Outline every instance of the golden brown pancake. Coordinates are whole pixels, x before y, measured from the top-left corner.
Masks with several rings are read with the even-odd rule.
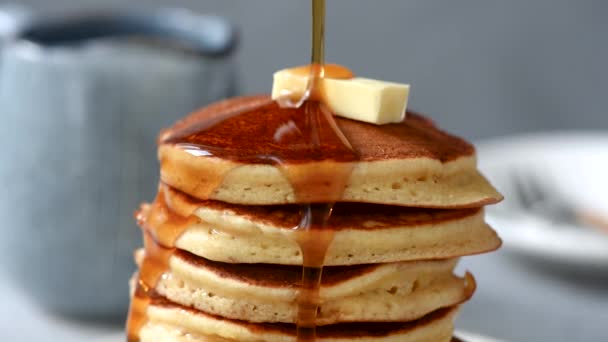
[[[161,134],[161,143],[181,143],[207,146],[220,149],[222,158],[250,163],[267,164],[266,160],[249,156],[272,155],[288,163],[299,163],[310,162],[313,157],[307,148],[286,144],[280,145],[273,139],[275,131],[283,124],[285,117],[297,122],[297,117],[304,116],[301,108],[282,108],[265,95],[232,98],[221,101],[203,108],[178,122],[171,128]],[[431,120],[413,112],[409,112],[403,123],[376,125],[338,117],[334,117],[340,129],[357,152],[361,161],[373,161],[393,159],[429,158],[447,162],[466,156],[474,156],[474,147],[466,141],[439,130]],[[335,155],[331,152],[325,154],[335,160],[342,160],[341,150],[336,150]],[[201,130],[209,125],[210,121],[222,126],[222,129]],[[239,113],[239,118],[230,115],[234,112]]]
[[[485,252],[498,248],[501,242],[494,231],[485,223],[483,209],[442,210],[407,208],[397,206],[339,203],[330,219],[327,229],[335,229],[334,239],[325,258],[326,265],[348,265],[431,259],[444,259]],[[198,219],[187,225],[176,240],[166,238],[163,229],[152,220],[144,225],[160,243],[167,247],[176,247],[211,260],[233,263],[255,263],[301,265],[302,261],[297,232],[293,229],[301,217],[296,206],[257,207],[237,205],[215,201],[200,201],[163,185],[161,185],[161,196],[172,211],[183,217],[193,213]],[[166,207],[154,205],[148,209],[151,214],[143,216],[165,216]]]
[[[326,228],[334,230],[355,229],[370,230],[401,226],[406,227],[413,227],[423,224],[439,224],[449,221],[481,214],[482,208],[454,209],[450,210],[444,209],[419,208],[373,204],[367,203],[343,202],[335,204]],[[210,211],[225,215],[229,214],[244,219],[275,227],[279,229],[292,229],[298,226],[302,217],[301,206],[296,204],[286,205],[242,205],[212,200],[200,200],[183,192],[161,183],[160,187],[165,195],[166,202],[174,212],[184,217],[190,215],[193,210],[201,209],[206,212],[201,214],[206,222],[210,221],[207,215]]]
[[[255,323],[228,319],[177,305],[162,298],[156,298],[148,310],[149,321],[141,331],[141,341],[212,341],[214,337],[243,342],[256,342],[260,341],[273,342],[295,342],[295,325],[276,323],[271,324]],[[324,326],[317,329],[317,340],[321,342],[343,342],[348,341],[381,342],[385,341],[396,342],[449,342],[452,336],[453,322],[458,310],[456,306],[438,310],[431,313],[418,320],[409,322],[371,323],[347,323]]]
[[[438,129],[430,120],[411,112],[401,124],[373,125],[336,117],[337,125],[351,144],[357,158],[332,144],[321,145],[322,155],[315,157],[304,142],[308,139],[298,137],[290,144],[277,143],[276,133],[283,127],[302,125],[305,115],[302,108],[281,108],[266,96],[251,96],[224,100],[194,113],[163,133],[160,138],[159,157],[161,161],[161,178],[163,182],[200,199],[212,199],[241,204],[282,204],[298,202],[292,186],[286,177],[285,170],[293,174],[344,168],[340,165],[348,164],[352,169],[344,192],[338,201],[389,204],[408,206],[445,208],[476,207],[497,202],[502,198],[476,169],[475,151],[470,144]],[[329,192],[318,191],[306,198],[306,202],[328,202]]]
[[[467,281],[452,274],[457,259],[441,261],[409,262],[377,265],[361,265],[345,267],[325,267],[320,293],[321,304],[316,324],[323,325],[347,322],[367,322],[412,321],[442,307],[452,306],[463,302],[472,295],[475,285],[472,277]],[[173,302],[227,318],[255,322],[270,322],[295,323],[297,315],[297,296],[302,276],[301,267],[257,264],[228,264],[209,261],[178,250],[170,260],[169,272],[164,275],[156,288],[157,293]]]

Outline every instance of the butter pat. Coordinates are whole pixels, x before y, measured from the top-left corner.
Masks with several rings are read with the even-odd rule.
[[[323,79],[322,92],[322,97],[324,101],[335,114],[339,116],[355,120],[377,124],[395,123],[400,122],[404,119],[407,106],[407,102],[409,93],[409,85],[388,82],[358,77],[346,80],[330,79]]]
[[[357,77],[345,79],[326,78],[319,79],[315,97],[325,103],[335,115],[355,120],[377,124],[383,124],[401,122],[405,116],[409,91],[409,85]],[[301,73],[291,72],[291,69],[285,69],[274,74],[274,80],[272,94],[274,100],[284,97],[295,99],[301,98],[305,93],[308,82],[309,76]]]
[[[303,97],[308,85],[309,75],[295,72],[291,69],[284,69],[274,73],[273,78],[272,99],[276,100],[283,97],[289,98],[293,100],[297,100]]]

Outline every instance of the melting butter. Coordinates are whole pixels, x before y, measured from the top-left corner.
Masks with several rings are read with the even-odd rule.
[[[405,118],[410,85],[358,77],[344,77],[345,73],[341,73],[339,77],[332,77],[331,73],[325,73],[324,77],[318,80],[318,85],[315,94],[309,94],[311,99],[320,101],[327,105],[335,115],[355,120],[376,124],[383,124],[400,122]],[[280,100],[286,98],[295,99],[302,98],[306,93],[311,76],[309,73],[302,72],[302,67],[288,69],[284,69],[275,73],[273,79],[272,100]]]

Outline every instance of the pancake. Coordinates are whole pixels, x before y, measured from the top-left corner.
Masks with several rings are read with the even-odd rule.
[[[483,209],[440,210],[408,208],[393,206],[369,205],[341,203],[336,206],[326,229],[335,229],[334,239],[324,260],[326,265],[349,265],[431,259],[445,259],[495,250],[502,243],[495,233],[484,221]],[[185,217],[193,212],[198,219],[191,222],[176,239],[168,238],[156,220],[149,220],[144,225],[160,243],[167,247],[176,247],[210,260],[233,263],[253,263],[302,265],[302,258],[297,240],[297,231],[290,229],[296,226],[300,216],[298,206],[284,206],[266,207],[242,206],[216,201],[199,201],[161,184],[160,195],[175,214]],[[145,210],[151,211],[142,216],[165,216],[166,208],[156,203]]]
[[[345,322],[406,321],[415,320],[439,308],[462,303],[472,295],[475,286],[472,277],[467,281],[452,274],[457,259],[450,260],[399,263],[376,265],[361,265],[345,267],[326,267],[320,291],[321,306],[317,320],[317,325],[324,325]],[[173,302],[227,318],[257,322],[270,322],[295,323],[297,315],[296,301],[302,274],[300,267],[292,266],[233,264],[216,263],[178,250],[169,261],[169,271],[162,278],[156,288],[157,292]]]
[[[286,125],[294,125],[305,117],[302,108],[281,108],[266,95],[235,98],[219,102],[194,113],[160,135],[159,155],[162,181],[199,199],[211,199],[234,203],[256,205],[282,204],[301,202],[362,202],[433,208],[452,208],[475,207],[498,202],[502,197],[477,170],[474,147],[463,140],[439,130],[433,122],[415,113],[409,113],[401,124],[373,125],[337,117],[335,121],[359,158],[348,158],[347,152],[323,145],[324,156],[314,159],[307,147],[296,144],[278,144],[274,132]],[[341,198],[323,198],[334,191],[317,191],[305,199],[296,198],[293,186],[286,176],[286,172],[296,174],[343,169],[346,163],[352,170]],[[315,186],[333,186],[330,184],[316,184]],[[275,164],[280,160],[281,166]]]
[[[295,326],[291,324],[259,324],[227,319],[177,305],[162,299],[156,299],[148,309],[149,322],[142,328],[140,334],[141,342],[172,341],[219,341],[223,341],[256,342],[260,341],[271,342],[296,342],[295,331]],[[325,326],[317,328],[317,341],[324,342],[340,342],[351,341],[374,342],[449,342],[452,336],[453,328],[453,322],[458,310],[457,306],[450,308],[440,309],[418,320],[411,322],[387,323],[348,323]]]

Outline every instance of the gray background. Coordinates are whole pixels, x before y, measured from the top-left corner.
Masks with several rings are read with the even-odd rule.
[[[608,71],[608,1],[591,0],[329,0],[327,36],[327,60],[347,65],[360,75],[412,84],[411,107],[430,114],[447,129],[473,139],[531,131],[575,129],[608,130],[606,107]],[[608,296],[605,282],[595,286],[548,276],[539,270],[527,266],[500,253],[472,258],[465,264],[478,275],[480,288],[475,298],[464,310],[459,327],[514,341],[585,341],[608,341]],[[309,0],[143,0],[137,1],[103,0],[16,0],[40,10],[61,11],[67,8],[132,7],[172,5],[225,15],[241,27],[243,40],[238,59],[243,92],[266,92],[270,89],[272,72],[282,67],[307,63],[309,54]]]
[[[605,101],[608,94],[608,1],[590,0],[328,0],[327,60],[347,65],[361,76],[412,83],[411,107],[429,114],[446,128],[469,138],[480,138],[519,132],[564,129],[608,129],[608,118]],[[57,11],[67,8],[97,8],[101,6],[146,7],[164,5],[183,6],[197,10],[225,15],[241,27],[243,39],[238,58],[244,92],[268,92],[271,86],[271,73],[281,67],[307,63],[309,56],[309,0],[16,0],[40,9]]]

